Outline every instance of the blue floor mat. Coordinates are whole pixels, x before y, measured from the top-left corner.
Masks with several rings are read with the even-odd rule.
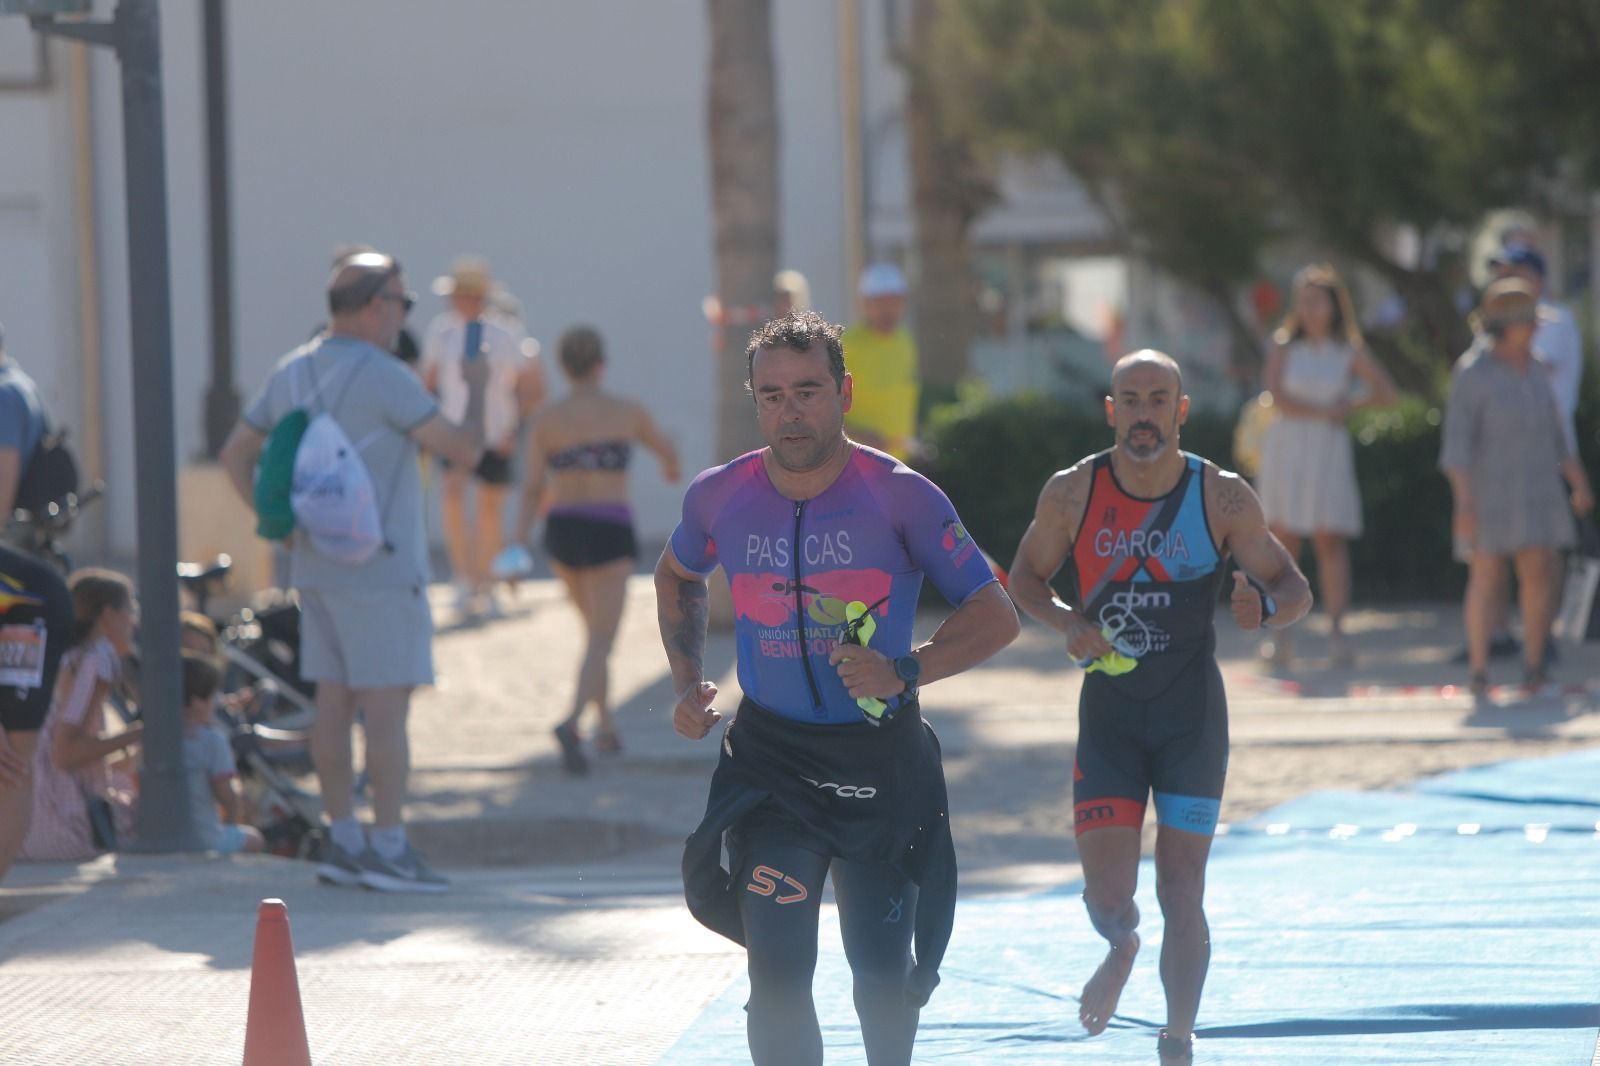
[[[1593,749],[1553,758],[1531,759],[1451,772],[1419,783],[1417,791],[1431,795],[1453,795],[1509,803],[1545,803],[1565,805],[1579,809],[1597,809],[1591,820],[1600,819],[1600,749]]]
[[[1600,751],[1445,774],[1405,793],[1323,793],[1295,800],[1218,839],[1207,878],[1214,953],[1200,1018],[1197,1063],[1553,1063],[1589,1066],[1596,1054],[1600,993]],[[1148,862],[1140,872],[1145,946],[1110,1030],[1091,1039],[1078,1026],[1076,993],[1103,955],[1103,944],[1089,927],[1074,884],[1027,898],[962,901],[940,986],[922,1017],[915,1063],[964,1062],[1016,1066],[1066,1062],[1151,1064],[1164,1005],[1156,964],[1162,930]],[[815,985],[829,1065],[864,1063],[836,922],[825,922]],[[741,980],[717,1000],[660,1062],[674,1066],[748,1063],[742,1007],[747,989]]]

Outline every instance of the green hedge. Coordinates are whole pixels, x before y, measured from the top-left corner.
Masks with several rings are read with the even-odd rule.
[[[1049,474],[1110,445],[1112,437],[1101,407],[1089,398],[1066,401],[1031,394],[992,400],[975,393],[930,412],[925,435],[935,449],[923,469],[948,493],[976,541],[1007,567],[1032,516],[1038,493]],[[1368,602],[1458,598],[1464,585],[1465,569],[1450,559],[1450,489],[1436,465],[1440,444],[1440,412],[1437,404],[1410,396],[1394,409],[1358,413],[1353,420],[1357,475],[1362,491],[1366,533],[1351,546],[1355,597]],[[1196,411],[1182,431],[1182,447],[1232,468],[1233,415]],[[1579,432],[1591,472],[1600,460],[1600,389],[1590,388],[1580,411]],[[1302,564],[1312,566],[1308,550]]]
[[[1448,481],[1436,466],[1441,449],[1441,408],[1419,397],[1407,397],[1393,409],[1360,412],[1351,420],[1355,439],[1355,466],[1363,504],[1364,535],[1350,544],[1354,595],[1363,601],[1459,599],[1465,583],[1465,567],[1452,559],[1451,499]]]

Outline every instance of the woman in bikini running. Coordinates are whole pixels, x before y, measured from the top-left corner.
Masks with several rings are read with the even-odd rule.
[[[665,480],[676,483],[680,475],[677,452],[642,405],[604,390],[605,355],[600,335],[588,326],[569,329],[559,342],[559,360],[569,386],[566,396],[540,413],[529,439],[525,481],[517,528],[518,543],[526,543],[538,512],[545,512],[544,549],[584,621],[587,639],[570,713],[554,730],[567,772],[582,774],[589,768],[577,728],[585,708],[593,703],[599,716],[593,744],[600,752],[619,752],[622,746],[611,715],[608,686],[608,660],[619,625],[637,549],[628,497],[627,469],[635,443],[656,454]]]

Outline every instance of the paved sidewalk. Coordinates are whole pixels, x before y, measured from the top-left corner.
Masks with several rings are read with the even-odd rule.
[[[297,865],[262,858],[123,857],[103,860],[77,876],[68,895],[0,924],[0,998],[7,1018],[0,1030],[0,1063],[126,1066],[133,1064],[239,1063],[243,1046],[256,906],[260,899],[277,895],[288,903],[309,1042],[316,1063],[499,1064],[641,1063],[653,1061],[738,972],[743,960],[724,942],[685,919],[675,896],[654,872],[614,868],[599,885],[585,870],[455,871],[455,890],[442,897],[397,896],[319,886]],[[65,867],[23,869],[17,884],[69,872]]]
[[[0,889],[0,1063],[238,1063],[242,1045],[256,902],[277,895],[289,904],[311,1046],[319,1063],[649,1063],[742,968],[742,955],[687,919],[677,891],[678,844],[699,817],[716,744],[683,741],[670,731],[670,696],[648,577],[632,585],[612,678],[626,753],[597,759],[588,778],[563,775],[550,729],[565,713],[582,639],[577,618],[549,581],[528,582],[506,620],[472,628],[443,627],[436,646],[441,685],[418,696],[414,717],[413,835],[456,882],[446,897],[397,897],[317,886],[305,865],[265,858],[119,857],[81,866],[19,866]],[[1600,743],[1600,700],[1587,690],[1523,701],[1505,693],[1484,707],[1438,687],[1465,674],[1446,660],[1462,639],[1455,609],[1358,612],[1352,619],[1360,667],[1331,673],[1314,622],[1300,641],[1305,669],[1286,680],[1261,673],[1250,638],[1218,619],[1236,749],[1224,818],[1236,821],[1309,788],[1389,786],[1437,769]],[[1064,667],[1060,641],[1033,625],[990,666],[929,688],[925,707],[945,746],[965,894],[1012,893],[1065,882],[1076,874],[1068,832],[1077,675]],[[707,656],[729,712],[736,704],[731,637],[714,634]],[[1568,649],[1558,675],[1570,682],[1600,677],[1600,648]]]

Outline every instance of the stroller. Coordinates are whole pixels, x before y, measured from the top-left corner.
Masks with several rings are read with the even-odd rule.
[[[297,784],[294,778],[272,754],[273,745],[304,745],[305,737],[303,730],[286,730],[253,722],[229,708],[219,707],[217,714],[220,724],[229,737],[236,765],[243,781],[249,821],[264,835],[267,853],[293,858],[313,860],[319,856],[324,836],[320,802]]]
[[[217,622],[217,649],[223,672],[217,723],[229,739],[246,798],[247,821],[263,833],[268,853],[300,859],[316,859],[324,836],[320,801],[297,784],[296,778],[310,771],[309,732],[314,710],[315,687],[299,674],[300,606],[291,594],[274,591],[227,619],[209,615],[210,598],[226,581],[233,563],[223,554],[208,564],[180,563],[178,577],[199,611]],[[123,674],[136,686],[137,664]]]
[[[295,777],[310,771],[309,736],[315,687],[299,673],[300,607],[291,594],[277,594],[258,601],[221,626],[219,648],[224,663],[223,704],[218,710],[219,723],[229,737],[237,767],[244,783],[250,823],[263,833],[268,853],[300,859],[316,859],[324,836],[320,802],[296,783]],[[218,560],[225,575],[227,559]]]

